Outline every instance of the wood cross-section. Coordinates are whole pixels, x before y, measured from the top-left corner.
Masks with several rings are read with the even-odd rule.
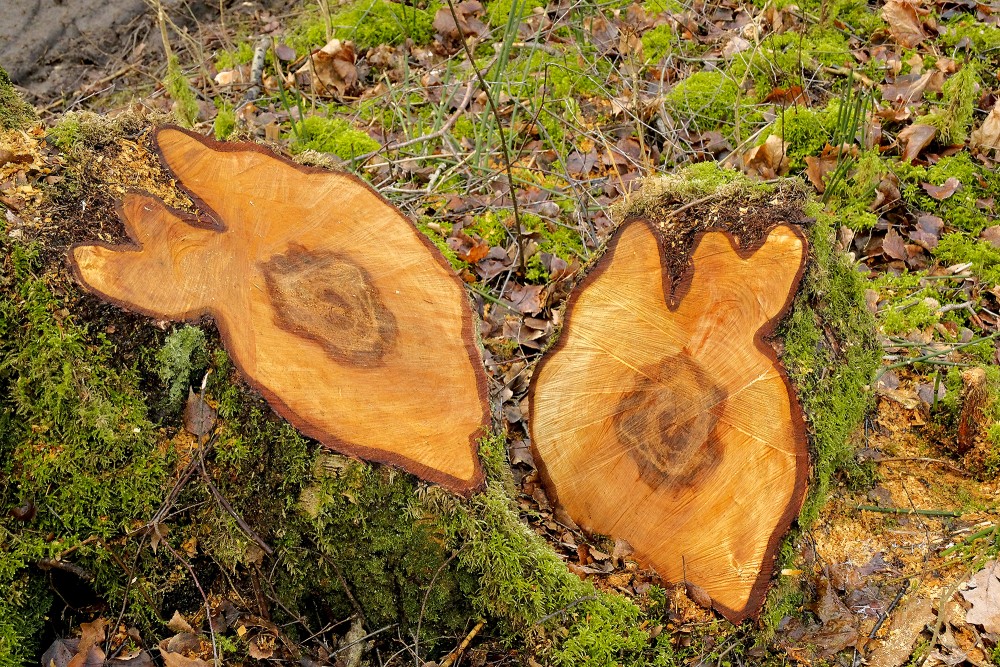
[[[742,253],[729,233],[712,231],[699,235],[689,268],[672,293],[657,228],[647,220],[635,218],[620,226],[607,252],[571,298],[561,339],[536,371],[532,381],[530,423],[533,447],[550,495],[586,530],[627,540],[640,558],[668,580],[689,582],[702,588],[725,616],[736,623],[760,610],[779,540],[797,515],[804,493],[808,467],[805,429],[800,405],[772,349],[764,340],[790,305],[805,265],[806,242],[796,226],[776,226],[758,246]]]
[[[203,214],[203,218],[167,208],[161,201],[141,194],[129,194],[119,206],[131,243],[115,246],[96,243],[74,245],[69,255],[76,277],[88,290],[123,307],[166,320],[213,318],[236,365],[277,411],[305,433],[338,451],[402,468],[464,494],[480,487],[483,478],[475,444],[490,422],[485,373],[475,341],[472,314],[462,283],[441,255],[403,215],[357,177],[298,165],[255,143],[218,143],[176,127],[158,129],[153,140],[163,161]]]

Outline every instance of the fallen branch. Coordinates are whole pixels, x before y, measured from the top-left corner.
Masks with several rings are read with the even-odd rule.
[[[951,517],[955,518],[963,516],[961,512],[946,510],[922,509],[892,508],[863,505],[857,505],[856,510],[880,513],[907,515],[915,515],[937,517]]]

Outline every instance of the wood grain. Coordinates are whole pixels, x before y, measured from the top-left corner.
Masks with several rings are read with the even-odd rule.
[[[688,581],[710,594],[713,606],[735,623],[757,613],[762,603],[779,542],[801,508],[808,466],[805,427],[799,403],[775,355],[764,339],[792,302],[804,265],[807,244],[798,228],[786,225],[774,228],[758,248],[742,253],[728,232],[704,232],[697,240],[690,267],[672,295],[663,259],[664,245],[652,223],[634,218],[620,226],[605,255],[571,297],[562,334],[555,350],[545,358],[532,379],[530,424],[533,447],[550,495],[586,530],[627,540],[641,559],[669,581]]]
[[[274,408],[306,434],[343,453],[395,465],[463,494],[481,486],[483,478],[475,443],[490,422],[485,373],[475,341],[471,308],[462,284],[442,256],[401,213],[355,176],[297,165],[257,144],[215,142],[175,127],[158,129],[153,139],[163,161],[205,216],[199,218],[168,208],[152,197],[130,193],[119,206],[131,243],[113,247],[96,243],[73,246],[69,259],[79,281],[92,292],[132,310],[170,321],[214,318],[233,361]]]

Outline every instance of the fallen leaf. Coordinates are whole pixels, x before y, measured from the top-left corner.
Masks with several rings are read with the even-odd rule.
[[[817,599],[813,606],[813,611],[822,623],[822,626],[809,637],[810,642],[815,644],[818,658],[828,658],[850,646],[855,645],[858,639],[858,633],[853,615],[840,599],[826,574],[821,574],[817,581]]]
[[[478,18],[484,11],[482,4],[475,0],[468,0],[454,6],[455,17],[448,7],[441,7],[435,14],[433,25],[435,31],[443,37],[454,42],[458,42],[465,36],[480,36],[486,32],[487,26]],[[458,19],[457,26],[455,20],[456,15]]]
[[[916,123],[907,127],[900,131],[897,137],[898,141],[903,145],[902,158],[904,162],[909,162],[918,157],[923,150],[933,139],[936,134],[937,130],[934,126]],[[1000,119],[998,119],[998,125],[1000,125]],[[998,132],[1000,132],[1000,126],[998,126]]]
[[[808,99],[804,93],[802,87],[797,85],[793,85],[786,89],[784,88],[774,87],[769,95],[765,99],[766,102],[786,106],[797,104],[808,105]]]
[[[176,609],[173,615],[167,624],[167,628],[176,633],[192,633],[196,632],[188,622]]]
[[[939,217],[931,215],[922,215],[917,218],[916,228],[909,232],[909,239],[929,251],[933,250],[937,247],[944,224],[944,221]],[[1000,234],[998,234],[998,241],[1000,241]],[[1000,232],[1000,226],[998,226],[998,232]]]
[[[826,179],[827,175],[835,171],[839,162],[838,150],[827,143],[819,157],[813,156],[808,156],[805,158],[806,166],[806,175],[810,182],[816,189],[818,193],[824,193],[826,186]]]
[[[896,77],[892,83],[882,84],[881,89],[883,101],[890,102],[904,106],[908,104],[921,101],[925,91],[939,89],[943,85],[944,77],[943,72],[932,70],[922,74],[918,73],[912,73]],[[897,109],[894,114],[901,113]]]
[[[296,59],[296,51],[288,45],[284,43],[280,43],[275,47],[274,52],[278,59],[284,61],[290,61]]]
[[[312,84],[317,94],[327,96],[342,96],[358,82],[358,75],[354,46],[352,42],[333,39],[320,49],[310,54],[305,63],[296,71],[296,75],[306,75]]]
[[[770,135],[761,145],[754,148],[744,155],[744,164],[747,172],[755,174],[765,180],[773,179],[787,172],[789,160],[785,154],[786,144],[779,135]]]
[[[970,142],[971,147],[980,149],[984,151],[996,151],[1000,150],[1000,102],[997,102],[985,119],[982,125],[971,133]]]
[[[588,175],[597,163],[597,155],[596,150],[592,149],[586,153],[582,153],[578,151],[574,151],[567,156],[565,163],[566,170],[573,176],[584,176]]]
[[[730,59],[735,55],[744,51],[752,47],[752,43],[738,35],[735,35],[726,43],[721,52],[722,57],[726,59]]]
[[[1000,224],[986,228],[980,235],[981,239],[988,242],[996,248],[1000,249]]]
[[[1000,634],[1000,561],[993,561],[978,572],[969,580],[967,589],[960,593],[971,606],[966,615],[966,623],[982,626],[984,631],[989,633]]]
[[[181,654],[167,651],[161,648],[160,651],[165,667],[212,667],[211,663],[199,658],[188,658]]]
[[[184,411],[184,428],[189,432],[199,438],[209,434],[215,426],[217,419],[217,411],[206,402],[203,395],[195,393],[190,387],[189,394]]]
[[[886,235],[882,246],[884,254],[893,259],[906,261],[907,255],[905,244],[902,237],[894,228],[890,228]]]
[[[916,7],[916,3],[911,0],[888,0],[882,10],[882,17],[888,25],[889,31],[897,43],[907,48],[915,48],[927,38],[927,34],[924,29]]]
[[[891,172],[883,177],[876,188],[876,198],[869,208],[873,211],[888,210],[898,204],[901,200],[901,194],[899,188],[899,178]]]
[[[506,296],[514,307],[520,312],[526,314],[535,314],[541,311],[543,304],[542,302],[543,298],[542,291],[544,286],[538,285],[523,285],[511,283],[508,288]]]
[[[922,183],[922,187],[934,200],[942,201],[950,197],[961,188],[961,183],[956,177],[949,177],[944,184],[939,186],[928,183]]]

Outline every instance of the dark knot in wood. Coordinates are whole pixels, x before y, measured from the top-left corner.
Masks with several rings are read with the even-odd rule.
[[[330,357],[339,363],[370,367],[380,365],[388,352],[394,347],[397,336],[397,324],[394,316],[384,303],[371,277],[365,269],[345,255],[328,251],[311,251],[293,244],[285,254],[275,256],[260,265],[275,313],[275,324],[283,329],[321,345]]]
[[[690,487],[715,469],[722,460],[723,444],[716,431],[720,416],[723,412],[727,394],[708,374],[701,365],[684,352],[658,364],[641,369],[632,388],[620,398],[614,414],[614,426],[621,443],[637,465],[641,479],[653,488]]]

